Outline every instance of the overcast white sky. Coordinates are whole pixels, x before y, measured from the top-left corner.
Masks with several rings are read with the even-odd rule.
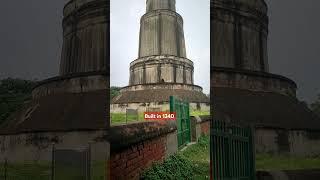
[[[137,59],[138,55],[139,31],[140,27],[140,19],[143,14],[145,14],[146,5],[146,0],[111,0],[111,16],[110,33],[111,39],[110,43],[111,57],[110,67],[111,79],[111,86],[127,86],[129,81],[129,65],[131,61]],[[187,53],[187,57],[194,62],[194,74],[195,84],[203,87],[205,93],[208,94],[210,90],[210,11],[210,4],[209,0],[176,0],[176,4],[177,12],[184,18],[184,29]]]

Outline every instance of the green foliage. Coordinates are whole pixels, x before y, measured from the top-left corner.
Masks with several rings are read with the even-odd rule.
[[[185,150],[176,154],[176,155],[171,156],[167,159],[161,164],[155,164],[142,175],[142,179],[151,180],[156,179],[154,180],[178,179],[176,180],[193,179],[209,179],[209,164],[210,160],[209,153],[209,136],[204,136],[200,138],[198,143],[190,146]]]
[[[173,179],[182,180],[187,179],[191,179],[194,175],[193,170],[194,166],[191,162],[181,155],[177,154],[177,155],[169,157],[163,164],[154,164],[151,169],[150,169],[143,174],[142,179],[149,180],[158,180]]]
[[[111,88],[110,86],[110,99],[112,99],[121,93],[120,92],[121,87],[116,87],[112,86]]]
[[[7,78],[9,79],[4,79],[0,81],[0,124],[9,116],[14,112],[20,108],[25,102],[31,99],[31,94],[32,90],[36,83],[37,82],[26,80],[19,79],[15,79]]]
[[[51,163],[39,163],[25,162],[27,163],[17,164],[8,163],[6,169],[6,173],[7,179],[13,179],[17,180],[22,179],[27,179],[38,180],[49,179],[51,175],[50,168]],[[1,165],[0,163],[0,178],[1,180],[4,176],[5,170],[3,162]]]
[[[310,106],[312,111],[314,111],[320,118],[320,95],[319,93],[317,100],[314,101]]]
[[[125,124],[126,122],[126,114],[124,113],[112,113],[110,114],[111,116],[111,124]],[[127,123],[136,122],[137,122],[139,118],[139,121],[144,121],[144,115],[143,113],[139,113],[139,115],[138,119],[136,115],[128,115],[127,119]]]
[[[277,155],[261,154],[257,154],[256,157],[256,169],[259,170],[288,170],[309,169],[319,169],[320,167],[320,157],[294,157],[287,155]]]
[[[4,179],[5,173],[6,172],[7,179],[22,180],[46,180],[51,178],[52,162],[39,162],[35,163],[31,162],[19,163],[21,164],[15,163],[8,163],[5,171],[5,164],[0,162],[0,180]],[[61,180],[71,180],[73,179],[78,180],[85,179],[85,177],[78,175],[83,173],[79,173],[79,169],[69,166],[65,167],[56,165],[55,170],[56,171],[55,178]],[[106,174],[106,161],[93,161],[91,165],[91,180],[103,180]]]
[[[210,111],[205,111],[197,110],[193,110],[195,111],[191,111],[190,114],[192,116],[205,116],[210,115]]]

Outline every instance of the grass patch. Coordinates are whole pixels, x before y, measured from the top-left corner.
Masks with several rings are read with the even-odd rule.
[[[135,122],[144,121],[144,115],[143,113],[139,113],[139,116],[138,119],[136,115],[128,115],[127,120],[126,122],[126,114],[124,113],[111,113],[111,124],[122,124]]]
[[[107,167],[106,162],[100,161],[93,161],[95,162],[91,162],[91,180],[104,180],[106,175],[106,171]]]
[[[303,157],[294,157],[282,155],[275,156],[277,155],[260,154],[256,154],[256,169],[259,170],[289,170],[310,169],[320,169],[320,157],[309,158]]]
[[[200,138],[198,143],[189,147],[183,152],[179,152],[175,155],[172,156],[167,159],[161,164],[155,164],[148,170],[142,175],[142,179],[151,180],[174,179],[180,180],[189,179],[198,179],[200,180],[205,179],[209,179],[209,167],[210,167],[209,163],[210,159],[209,154],[209,136],[204,136]]]
[[[210,111],[204,111],[197,110],[190,112],[190,115],[193,116],[205,116],[210,115]]]
[[[5,171],[4,163],[0,163],[0,179],[4,179],[6,170],[6,175],[7,179],[22,180],[30,179],[31,180],[42,180],[51,179],[51,162],[46,163],[27,163],[15,164],[9,163]],[[64,166],[60,165],[57,165],[55,171],[55,179],[64,180],[85,180],[85,174],[82,170],[71,165]],[[104,180],[106,173],[106,163],[102,161],[94,161],[91,165],[91,180]]]
[[[6,174],[7,179],[13,179],[17,180],[28,179],[37,180],[50,179],[51,175],[51,164],[49,163],[29,163],[17,164],[13,164],[9,163],[7,166],[6,170],[5,169],[4,164],[5,163],[1,163],[0,166],[0,179],[5,177],[5,171],[6,171]]]

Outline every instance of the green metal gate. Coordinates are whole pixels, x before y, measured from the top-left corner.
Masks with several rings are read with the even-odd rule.
[[[224,122],[217,121],[213,121],[211,125],[211,176],[213,180],[255,180],[255,161],[254,152],[253,135],[251,127],[246,128],[238,127],[240,126],[230,125]]]
[[[176,117],[178,133],[177,135],[178,137],[178,147],[181,147],[185,145],[191,141],[190,124],[190,123],[189,103],[185,102],[179,99],[172,96],[170,96],[170,112],[172,113],[176,113]]]

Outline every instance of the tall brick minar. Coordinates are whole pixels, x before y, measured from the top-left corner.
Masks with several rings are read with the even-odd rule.
[[[194,85],[194,81],[193,77],[194,69],[193,62],[187,58],[183,25],[183,18],[176,11],[176,0],[146,0],[146,12],[142,17],[140,23],[139,49],[138,58],[130,63],[130,74],[129,85],[121,90],[121,94],[113,100],[113,104],[130,104],[134,107],[141,103],[147,103],[151,106],[156,106],[164,102],[168,102],[170,95],[174,95],[193,103],[198,103],[198,109],[200,104],[209,102],[208,98],[202,93],[202,88],[198,86]]]

